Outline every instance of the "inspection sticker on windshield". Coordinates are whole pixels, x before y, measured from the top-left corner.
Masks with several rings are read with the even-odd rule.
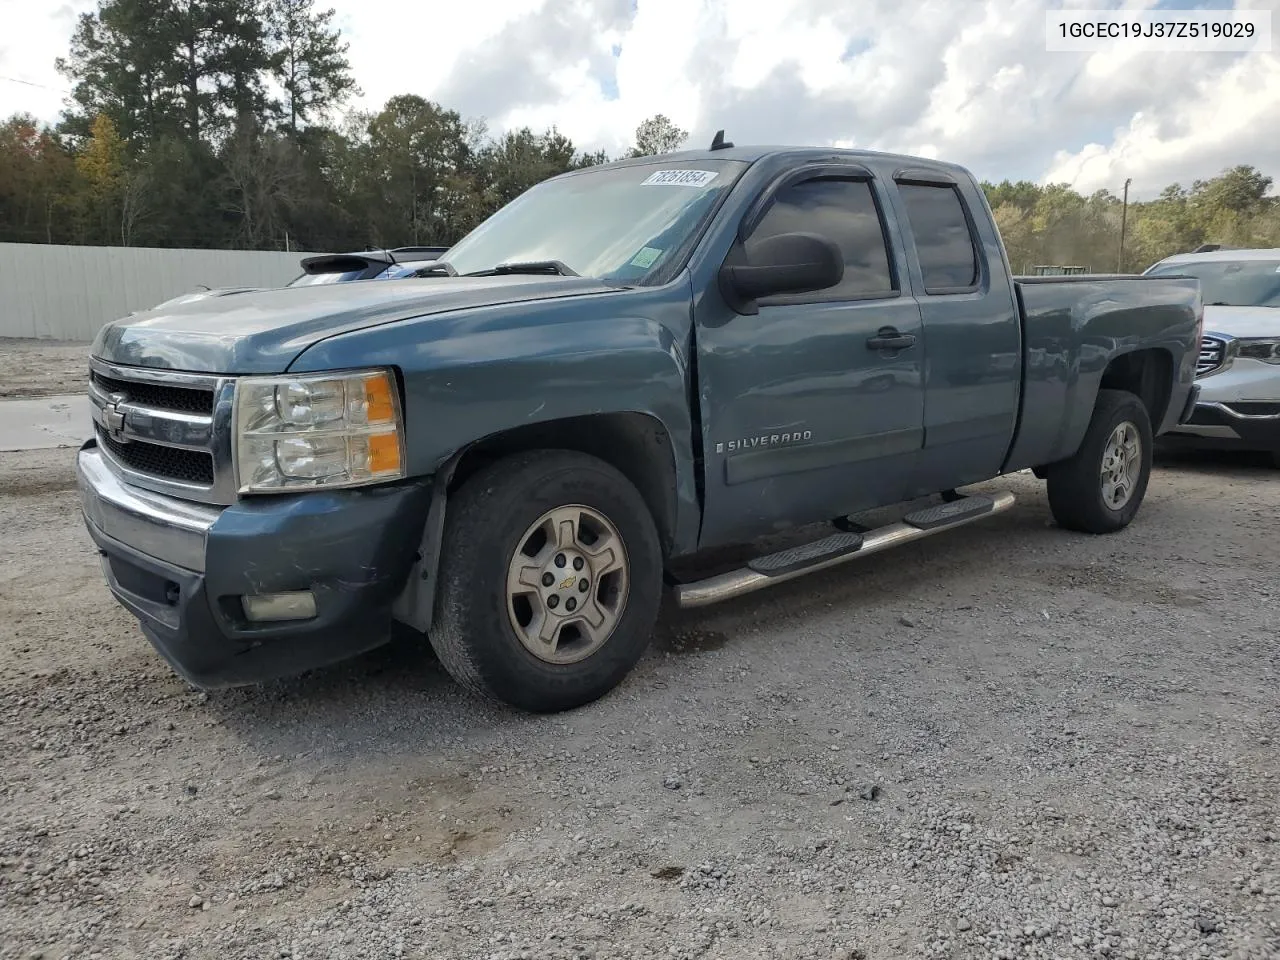
[[[663,252],[660,248],[645,246],[631,259],[630,264],[640,268],[648,269],[654,263]]]
[[[693,170],[682,170],[676,169],[655,172],[642,182],[642,185],[677,185],[702,187],[712,182],[719,174],[715,171]]]

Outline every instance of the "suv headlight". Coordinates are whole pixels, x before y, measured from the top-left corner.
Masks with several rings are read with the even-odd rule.
[[[1236,352],[1238,357],[1256,360],[1273,364],[1280,364],[1280,339],[1274,338],[1249,338],[1238,340]]]
[[[403,422],[395,379],[391,370],[376,370],[274,377],[246,377],[236,381],[233,418],[235,470],[240,493],[286,492],[302,488],[331,488],[352,487],[402,478],[404,474]]]

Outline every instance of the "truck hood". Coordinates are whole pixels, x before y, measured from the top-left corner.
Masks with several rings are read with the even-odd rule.
[[[240,374],[284,372],[300,352],[326,338],[396,321],[466,309],[604,293],[617,289],[590,278],[507,275],[481,278],[441,277],[400,280],[393,284],[365,281],[252,291],[226,297],[207,297],[148,310],[105,325],[94,340],[92,355],[107,362],[196,372]]]
[[[1266,307],[1206,306],[1204,308],[1204,331],[1208,334],[1216,333],[1239,338],[1246,338],[1280,336],[1280,308]]]

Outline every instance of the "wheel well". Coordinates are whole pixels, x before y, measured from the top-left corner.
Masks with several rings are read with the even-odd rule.
[[[1172,357],[1167,351],[1155,348],[1123,354],[1112,359],[1103,373],[1100,385],[1101,389],[1123,390],[1136,395],[1146,407],[1151,423],[1153,432],[1158,432],[1167,411],[1172,381]]]
[[[658,530],[665,555],[670,553],[674,539],[676,474],[671,442],[667,431],[655,417],[639,413],[610,413],[554,420],[515,428],[479,440],[466,449],[456,465],[447,490],[451,493],[482,467],[510,454],[541,449],[571,450],[597,457],[615,467],[634,484],[648,506]]]

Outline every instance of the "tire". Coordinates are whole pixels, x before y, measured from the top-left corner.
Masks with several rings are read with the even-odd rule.
[[[1096,534],[1111,533],[1125,528],[1135,517],[1145,496],[1151,473],[1154,443],[1148,412],[1138,396],[1125,391],[1101,390],[1082,443],[1073,457],[1046,468],[1049,504],[1056,523],[1066,529]],[[1107,482],[1116,476],[1104,477],[1104,463],[1115,454],[1114,439],[1125,426],[1137,443],[1136,457],[1130,460],[1125,471],[1129,484],[1128,494],[1121,503],[1119,489]],[[1107,498],[1112,491],[1115,499]]]
[[[1274,450],[1270,452],[1270,458],[1272,466],[1280,470],[1280,450]]]
[[[650,640],[661,600],[663,560],[656,526],[640,493],[618,470],[596,458],[568,451],[539,451],[508,456],[470,477],[448,503],[441,552],[439,589],[429,641],[445,668],[465,689],[526,711],[542,713],[572,709],[598,699],[618,685],[640,659]],[[621,566],[594,576],[617,562],[620,554]],[[540,638],[539,633],[553,634],[554,643]]]

